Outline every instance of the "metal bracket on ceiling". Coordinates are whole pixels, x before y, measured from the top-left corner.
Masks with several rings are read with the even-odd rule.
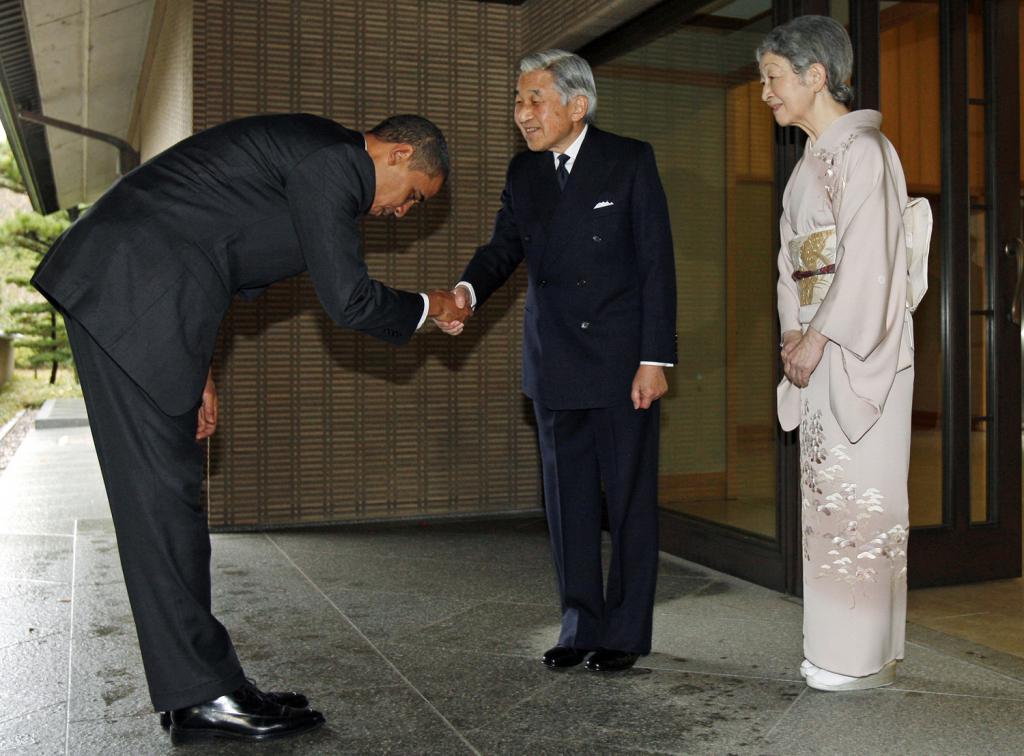
[[[30,110],[20,110],[17,115],[21,120],[65,130],[108,143],[118,149],[119,155],[119,173],[123,175],[138,166],[140,162],[139,152],[123,139],[109,134],[51,117]]]

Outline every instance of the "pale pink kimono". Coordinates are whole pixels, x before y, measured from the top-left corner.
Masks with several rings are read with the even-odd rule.
[[[837,119],[805,151],[786,186],[781,223],[782,248],[779,255],[778,307],[782,332],[813,327],[830,340],[807,388],[799,389],[783,378],[778,390],[778,416],[784,430],[800,427],[804,606],[804,654],[816,667],[857,678],[871,674],[904,655],[908,518],[907,478],[909,461],[913,380],[913,336],[911,314],[906,304],[906,252],[901,214],[908,200],[903,170],[892,144],[880,133],[881,114],[863,109]],[[831,261],[836,271],[794,281],[794,255],[801,270],[818,270]],[[829,227],[834,227],[834,247],[822,253],[820,239],[830,236]],[[801,246],[799,241],[815,231],[820,243]]]

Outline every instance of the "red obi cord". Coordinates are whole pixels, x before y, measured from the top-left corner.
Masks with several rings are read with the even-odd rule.
[[[835,264],[830,264],[815,270],[807,271],[794,271],[792,274],[792,280],[797,281],[820,275],[831,274],[835,272]]]

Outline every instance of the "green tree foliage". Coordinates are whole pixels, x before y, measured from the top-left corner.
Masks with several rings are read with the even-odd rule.
[[[8,311],[13,320],[14,330],[24,337],[17,342],[20,348],[29,350],[28,363],[34,368],[48,363],[51,367],[50,384],[55,383],[59,366],[73,364],[63,319],[47,301],[31,301],[9,306]],[[33,270],[56,239],[70,224],[66,213],[62,211],[46,216],[33,212],[19,212],[0,227],[0,252],[29,260]],[[7,282],[31,290],[30,276],[9,276]]]
[[[13,155],[12,149],[9,143],[5,141],[0,141],[0,186],[21,193],[25,193],[26,189],[22,181],[21,175]]]

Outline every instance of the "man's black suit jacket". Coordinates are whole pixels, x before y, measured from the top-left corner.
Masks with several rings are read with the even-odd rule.
[[[409,340],[423,312],[421,295],[395,290],[369,278],[362,254],[358,219],[370,208],[375,191],[375,166],[365,149],[363,135],[329,120],[311,115],[271,115],[231,121],[188,138],[121,178],[58,240],[38,268],[32,282],[56,306],[82,324],[115,361],[169,414],[182,414],[198,404],[221,321],[235,293],[251,298],[274,282],[308,270],[323,307],[335,322],[397,344]]]
[[[524,315],[523,350],[523,392],[551,410],[608,407],[629,401],[632,382],[640,362],[676,363],[676,292],[673,248],[667,204],[650,144],[617,136],[590,125],[563,192],[558,187],[552,152],[522,152],[510,164],[492,239],[477,250],[461,277],[474,286],[478,307],[501,286],[525,257],[528,267],[529,284]]]

